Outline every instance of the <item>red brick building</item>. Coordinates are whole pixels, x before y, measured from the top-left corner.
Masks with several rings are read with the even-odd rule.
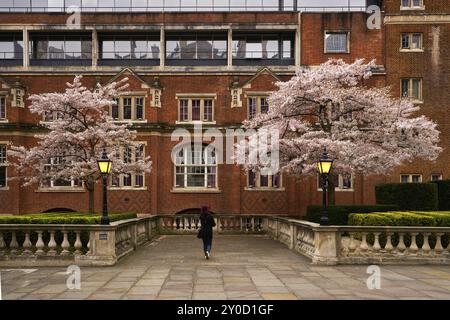
[[[42,131],[40,123],[48,119],[40,119],[29,112],[27,97],[31,94],[62,91],[75,74],[83,74],[83,84],[92,87],[125,77],[129,77],[130,93],[120,98],[118,107],[111,110],[111,115],[119,122],[131,122],[144,146],[145,154],[152,157],[153,171],[145,176],[122,176],[111,181],[109,196],[110,210],[157,214],[174,214],[206,204],[216,213],[239,214],[303,214],[307,205],[320,203],[321,193],[314,178],[300,180],[286,175],[274,176],[249,175],[239,166],[228,164],[209,165],[191,170],[180,162],[174,165],[171,160],[171,151],[178,141],[171,141],[171,133],[179,127],[192,131],[194,121],[201,121],[204,128],[215,128],[221,131],[238,128],[243,120],[268,107],[265,98],[275,89],[274,82],[288,80],[298,68],[308,68],[332,58],[342,58],[349,62],[357,58],[376,59],[378,67],[371,81],[373,85],[391,85],[395,94],[408,94],[417,98],[423,112],[438,122],[442,135],[443,154],[436,163],[419,162],[397,169],[391,176],[337,178],[336,203],[341,204],[374,204],[374,184],[388,181],[427,181],[434,179],[449,178],[449,148],[450,123],[446,114],[449,104],[449,36],[450,8],[447,0],[403,0],[371,1],[382,5],[384,22],[379,29],[367,29],[365,6],[311,9],[301,8],[296,2],[278,1],[263,6],[234,8],[229,4],[193,8],[179,0],[177,6],[160,9],[141,4],[130,10],[131,1],[65,1],[82,5],[79,24],[78,16],[65,13],[63,0],[53,1],[55,7],[36,1],[22,7],[11,0],[12,5],[0,5],[0,213],[20,214],[62,208],[85,211],[88,207],[88,193],[74,181],[50,181],[39,186],[21,187],[18,182],[5,179],[15,175],[6,156],[7,144],[31,146],[35,142],[34,135]],[[98,184],[95,200],[97,211],[101,208],[101,190]]]

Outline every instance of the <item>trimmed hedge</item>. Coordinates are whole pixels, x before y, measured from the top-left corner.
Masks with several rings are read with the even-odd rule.
[[[101,215],[97,214],[81,213],[76,212],[74,213],[47,213],[41,214],[19,215],[0,215],[0,224],[100,224]],[[136,218],[138,216],[134,213],[110,213],[109,216],[111,222],[116,221]]]
[[[396,205],[333,205],[328,207],[329,222],[333,225],[348,225],[348,218],[349,214],[354,213],[364,213],[379,212],[399,210]],[[316,205],[311,205],[307,207],[306,219],[309,221],[319,223],[321,215],[322,210],[322,206]]]
[[[434,212],[430,211],[425,212],[417,211],[402,212],[400,211],[395,211],[393,212],[389,212],[361,213],[354,213],[349,215],[348,224],[358,226],[427,226],[450,227],[450,211],[438,211]]]
[[[432,182],[437,185],[438,189],[438,194],[439,210],[445,211],[450,210],[450,180],[441,180],[443,181],[438,181]]]
[[[376,203],[386,205],[397,205],[400,210],[434,211],[438,211],[438,186],[434,183],[394,183],[390,184],[384,184],[375,186]]]

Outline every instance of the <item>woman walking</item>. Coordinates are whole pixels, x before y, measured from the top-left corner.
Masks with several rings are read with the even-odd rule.
[[[209,259],[211,250],[213,234],[213,229],[216,225],[214,219],[207,206],[202,206],[201,209],[200,219],[201,225],[201,234],[203,242],[205,257],[207,259]]]

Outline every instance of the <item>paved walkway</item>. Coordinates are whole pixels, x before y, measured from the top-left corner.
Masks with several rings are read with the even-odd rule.
[[[368,290],[366,283],[368,275],[366,266],[338,266],[332,267],[312,266],[307,259],[289,250],[283,245],[264,236],[240,236],[222,235],[215,238],[213,245],[213,255],[211,261],[204,260],[201,247],[201,241],[192,236],[162,236],[152,243],[139,249],[136,253],[126,258],[113,267],[97,268],[81,268],[81,290],[68,290],[66,283],[67,277],[65,268],[54,268],[1,270],[3,299],[240,299],[418,299],[450,299],[450,266],[381,266],[381,290]]]

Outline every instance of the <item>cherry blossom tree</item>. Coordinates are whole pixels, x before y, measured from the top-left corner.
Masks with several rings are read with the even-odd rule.
[[[268,98],[270,109],[266,114],[260,114],[243,124],[246,129],[265,129],[269,132],[276,130],[280,132],[278,149],[281,169],[291,174],[305,176],[317,175],[316,163],[325,148],[334,160],[334,173],[349,174],[385,174],[394,168],[416,158],[435,160],[442,149],[438,146],[439,134],[436,123],[417,113],[420,108],[409,99],[405,98],[397,99],[391,96],[389,87],[367,87],[364,82],[372,76],[371,70],[376,67],[375,61],[365,63],[362,59],[348,65],[341,60],[331,60],[317,67],[307,71],[299,71],[290,81],[277,83],[279,89]],[[259,142],[259,148],[275,148],[264,139]],[[247,162],[246,169],[253,169],[262,163],[252,164]],[[245,144],[241,144],[239,148],[244,149]]]
[[[24,186],[35,184],[40,184],[44,181],[55,180],[71,180],[75,179],[82,182],[85,188],[89,193],[89,212],[94,213],[94,185],[100,177],[97,162],[104,149],[113,161],[112,174],[129,174],[151,172],[151,159],[141,154],[133,163],[129,158],[120,156],[126,150],[142,150],[139,143],[135,141],[137,135],[136,131],[130,130],[127,124],[118,125],[114,123],[108,112],[110,106],[116,103],[115,98],[127,88],[126,79],[105,86],[97,85],[94,90],[90,90],[82,85],[82,76],[76,76],[73,83],[67,83],[67,88],[64,93],[49,93],[30,96],[31,103],[30,111],[45,120],[45,127],[49,130],[44,134],[36,135],[37,145],[29,149],[23,146],[12,146],[9,155],[15,158],[14,164],[17,172],[16,179],[20,178]]]

